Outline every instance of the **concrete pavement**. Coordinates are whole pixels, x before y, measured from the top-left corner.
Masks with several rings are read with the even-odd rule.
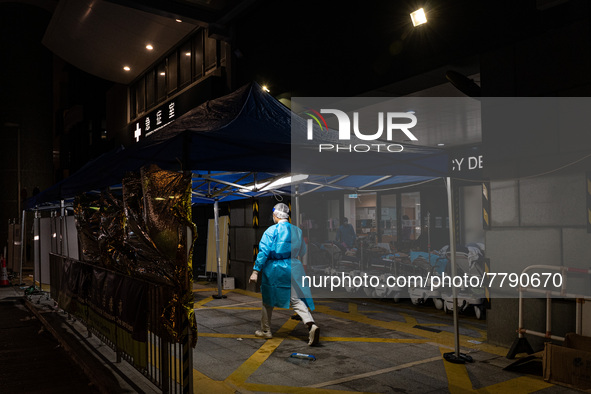
[[[577,391],[544,382],[538,373],[512,372],[502,369],[512,362],[505,358],[508,349],[487,344],[486,322],[467,316],[460,317],[461,352],[472,356],[475,362],[467,364],[452,364],[443,360],[442,354],[454,349],[452,317],[431,307],[417,307],[405,302],[395,304],[390,301],[355,299],[317,299],[314,317],[321,330],[320,346],[307,346],[307,330],[301,322],[292,319],[293,311],[275,308],[272,320],[273,338],[266,340],[253,336],[259,324],[261,300],[260,294],[242,290],[223,290],[227,298],[219,299],[211,297],[218,292],[214,284],[203,282],[194,284],[195,310],[199,331],[199,339],[193,353],[194,367],[194,393],[347,393],[356,392],[379,393],[569,393]],[[0,392],[159,392],[144,377],[125,362],[115,363],[115,354],[94,337],[88,339],[85,327],[55,309],[53,301],[44,296],[33,296],[28,305],[30,314],[22,303],[22,290],[16,287],[0,288],[0,306],[9,303],[28,316],[18,316],[13,309],[6,311],[2,308],[0,336],[13,345],[13,354],[29,354],[38,329],[19,336],[5,329],[10,319],[24,320],[46,325],[45,336],[50,332],[59,339],[59,347],[68,350],[78,366],[60,366],[58,352],[43,353],[45,358],[35,367],[21,368],[24,374],[7,377],[1,374],[3,385]],[[44,373],[46,365],[55,365],[58,371],[72,376],[74,370],[84,370],[90,378],[68,380]],[[289,357],[293,352],[315,355],[316,361]],[[5,347],[0,364],[6,371],[8,364]],[[72,383],[73,389],[62,387],[63,383]],[[30,391],[23,390],[24,383],[30,383]],[[535,370],[542,365],[533,363]]]
[[[196,392],[214,392],[341,393],[359,392],[378,393],[461,393],[465,392],[550,393],[567,393],[576,391],[544,382],[540,376],[502,370],[512,362],[505,358],[508,349],[487,344],[485,322],[464,315],[460,320],[460,332],[461,352],[472,356],[475,362],[467,364],[453,364],[443,360],[442,354],[454,350],[452,317],[431,307],[416,307],[408,303],[395,304],[387,301],[337,299],[315,300],[317,307],[313,314],[322,331],[320,347],[307,347],[307,331],[303,324],[291,318],[292,311],[275,308],[272,321],[273,338],[268,340],[257,338],[252,334],[258,327],[260,315],[260,294],[241,290],[223,291],[228,298],[216,299],[211,296],[218,293],[214,284],[195,284],[195,309],[199,330],[199,339],[194,354],[194,367],[202,377],[195,382]],[[293,352],[312,354],[316,357],[316,361],[291,358]]]

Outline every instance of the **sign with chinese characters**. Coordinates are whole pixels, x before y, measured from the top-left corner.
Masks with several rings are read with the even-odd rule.
[[[156,132],[173,121],[175,120],[177,112],[175,101],[171,101],[151,112],[145,116],[139,119],[134,123],[133,132],[133,137],[135,142],[139,142],[142,139]]]
[[[219,97],[219,93],[216,88],[220,78],[212,74],[194,86],[190,87],[153,110],[139,116],[128,123],[126,131],[127,133],[126,143],[136,143],[145,138],[159,131],[186,113],[213,97]]]

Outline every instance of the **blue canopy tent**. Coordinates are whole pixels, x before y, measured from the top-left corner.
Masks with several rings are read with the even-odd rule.
[[[208,101],[181,116],[171,124],[151,132],[129,147],[116,149],[93,160],[71,176],[27,200],[26,209],[33,209],[71,198],[81,193],[119,185],[127,172],[137,171],[146,164],[155,164],[166,170],[193,170],[193,203],[214,203],[216,214],[218,200],[229,201],[240,198],[258,197],[275,193],[290,193],[290,186],[298,178],[288,174],[313,174],[299,180],[301,194],[320,190],[341,189],[361,190],[365,188],[420,181],[447,174],[447,155],[444,150],[410,145],[405,145],[404,152],[394,154],[371,154],[371,160],[345,160],[327,160],[336,166],[329,169],[323,161],[323,174],[318,174],[318,163],[313,153],[309,160],[292,161],[293,147],[309,149],[304,133],[305,121],[264,91],[257,83],[253,82],[223,97]],[[320,142],[336,142],[336,131],[314,137]]]
[[[196,178],[207,175],[211,181],[216,178],[239,185],[253,183],[252,177],[241,178],[230,173],[256,173],[259,180],[290,173],[315,174],[318,167],[314,161],[303,163],[291,163],[292,143],[303,140],[303,136],[292,136],[292,121],[305,122],[253,82],[226,96],[209,101],[184,114],[171,124],[155,132],[126,148],[118,148],[93,160],[71,176],[27,200],[26,207],[30,209],[48,203],[66,199],[86,191],[97,190],[119,184],[127,172],[136,171],[146,164],[155,164],[166,170],[193,170]],[[372,155],[371,167],[355,161],[347,169],[341,165],[330,170],[329,174],[385,175],[391,177],[383,182],[408,182],[410,179],[394,178],[394,175],[437,177],[447,176],[447,155],[444,150],[410,145],[405,145],[405,152],[395,155]],[[338,185],[355,187],[355,178],[348,178]],[[334,137],[325,134],[324,139],[328,142],[334,141]],[[367,179],[358,178],[357,186],[365,184]],[[252,197],[247,192],[243,197]]]
[[[448,176],[448,156],[444,150],[404,144],[404,151],[396,154],[371,154],[371,160],[362,161],[356,160],[334,160],[334,167],[330,167],[331,160],[323,161],[322,173],[318,173],[318,163],[312,153],[309,160],[292,161],[292,148],[304,145],[305,137],[302,133],[305,120],[293,113],[253,82],[224,97],[208,101],[184,114],[171,124],[146,136],[127,148],[119,148],[105,154],[90,162],[71,176],[27,200],[26,209],[38,209],[44,205],[71,198],[83,192],[99,190],[119,184],[127,172],[137,171],[146,164],[155,164],[166,170],[193,170],[193,203],[214,203],[214,214],[217,223],[218,201],[256,197],[271,193],[290,193],[289,186],[295,183],[300,184],[296,199],[303,194],[321,190],[346,189],[362,191],[396,184],[422,182],[438,177]],[[335,133],[325,133],[317,139],[330,143],[336,141]],[[297,177],[287,178],[292,173],[309,175],[296,181]],[[218,274],[218,286],[221,294],[221,276]],[[293,122],[299,123],[298,127],[292,128]],[[448,194],[452,191],[448,180]],[[453,238],[449,245],[456,246]]]

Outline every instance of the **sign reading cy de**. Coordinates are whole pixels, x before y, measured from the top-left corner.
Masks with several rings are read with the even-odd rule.
[[[305,98],[293,97],[292,102],[292,172],[295,167],[303,172],[337,174],[368,174],[444,176],[448,175],[448,162],[445,149],[441,147],[448,132],[456,130],[449,128],[449,124],[457,124],[457,118],[450,122],[447,118],[463,116],[470,111],[461,112],[462,102],[474,106],[467,98],[435,98],[413,97],[384,98],[378,97],[326,98]]]

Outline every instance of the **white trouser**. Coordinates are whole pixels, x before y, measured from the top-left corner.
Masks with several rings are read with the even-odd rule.
[[[301,317],[303,323],[306,324],[314,321],[311,314],[308,309],[305,303],[299,298],[292,296],[290,299],[290,305],[293,310]],[[273,307],[269,306],[263,304],[262,308],[261,321],[261,327],[262,331],[270,331],[270,323],[272,315]]]

